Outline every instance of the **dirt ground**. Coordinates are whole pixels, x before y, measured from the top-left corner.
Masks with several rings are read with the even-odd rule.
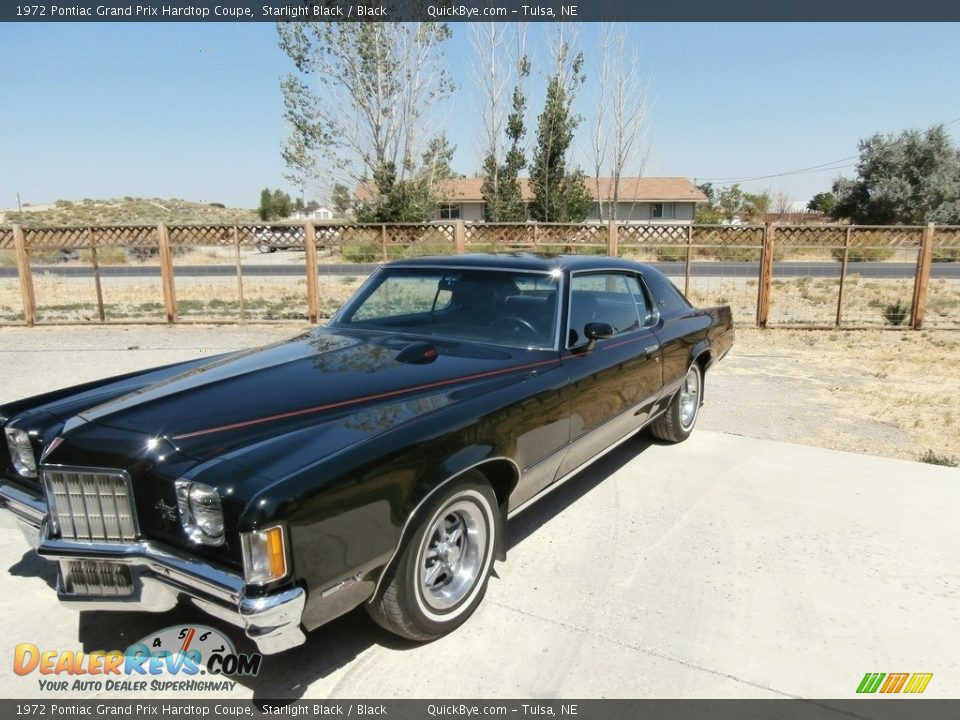
[[[726,359],[716,367],[707,383],[707,401],[700,421],[706,429],[876,455],[916,460],[929,451],[960,462],[960,334],[954,331],[865,331],[761,330],[751,328],[738,330],[735,346]]]

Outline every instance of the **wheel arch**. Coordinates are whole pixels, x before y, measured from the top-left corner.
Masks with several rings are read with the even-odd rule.
[[[377,597],[384,579],[388,576],[398,560],[404,547],[417,527],[416,522],[431,499],[444,488],[471,472],[477,471],[490,483],[498,503],[498,517],[496,559],[506,560],[506,533],[509,498],[520,479],[520,470],[516,462],[505,456],[486,457],[478,462],[458,470],[435,485],[417,503],[406,518],[399,534],[397,543],[390,558],[381,569],[369,601]]]
[[[691,361],[688,366],[692,367],[695,363],[699,367],[701,376],[700,405],[703,406],[706,382],[705,381],[706,372],[712,365],[714,361],[714,353],[706,341],[702,341],[695,345],[691,353]]]

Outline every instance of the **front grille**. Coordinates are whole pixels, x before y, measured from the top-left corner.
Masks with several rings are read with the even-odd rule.
[[[54,532],[64,539],[110,542],[126,542],[136,539],[137,527],[128,475],[122,471],[77,468],[50,470],[43,468],[43,474]]]
[[[79,560],[77,561],[61,561],[60,566],[63,591],[68,594],[83,595],[124,596],[132,594],[134,589],[132,578],[129,568],[123,564],[107,561]]]

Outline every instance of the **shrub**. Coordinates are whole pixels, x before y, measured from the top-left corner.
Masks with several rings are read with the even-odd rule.
[[[895,253],[893,249],[887,248],[876,248],[850,247],[848,254],[848,262],[880,261],[889,259],[893,257]],[[834,258],[842,261],[844,253],[844,248],[834,248],[830,251]]]
[[[345,261],[357,263],[365,263],[374,262],[382,259],[382,251],[380,247],[375,245],[345,245],[342,250],[342,256]]]
[[[664,246],[656,248],[656,259],[660,262],[670,262],[685,261],[687,256],[687,247],[682,245],[676,246]]]
[[[932,255],[932,262],[951,262],[960,261],[960,248],[942,248],[938,249],[934,249]]]
[[[938,454],[933,449],[929,449],[919,456],[919,461],[924,463],[949,467],[960,467],[960,460],[952,456]]]
[[[97,248],[97,260],[99,265],[120,265],[128,263],[129,257],[126,249],[122,247],[106,246]],[[82,250],[80,254],[80,259],[85,263],[90,263],[92,260],[90,250]]]
[[[902,325],[909,318],[910,310],[910,306],[898,299],[895,303],[890,303],[885,306],[883,310],[883,316],[889,324],[897,326]]]

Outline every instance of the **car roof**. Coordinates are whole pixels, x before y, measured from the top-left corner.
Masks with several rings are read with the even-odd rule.
[[[383,267],[433,267],[492,268],[547,272],[558,269],[570,271],[613,268],[637,271],[650,270],[649,266],[628,260],[602,255],[582,255],[515,252],[513,253],[475,253],[428,256],[388,262]]]

